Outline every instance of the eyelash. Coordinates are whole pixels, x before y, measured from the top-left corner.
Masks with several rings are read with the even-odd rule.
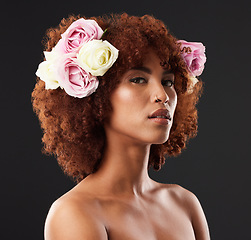
[[[131,82],[139,84],[139,81],[137,80],[141,80],[141,79],[145,81],[143,82],[146,82],[145,78],[140,77],[137,77],[130,79],[130,83]]]
[[[169,79],[167,80],[162,80],[162,84],[165,86],[172,87],[174,85],[174,81]],[[145,84],[147,81],[145,78],[140,77],[136,77],[136,78],[129,79],[131,80],[129,81],[137,84],[140,84],[138,80],[143,79]],[[163,82],[169,83],[168,84],[168,85],[163,84]],[[171,84],[170,86],[169,84],[170,82]]]
[[[171,87],[174,85],[174,81],[170,79],[167,80],[163,80],[162,82],[167,82],[167,83],[171,83],[171,85],[169,86],[169,84],[164,86]],[[164,84],[163,85],[164,85]]]

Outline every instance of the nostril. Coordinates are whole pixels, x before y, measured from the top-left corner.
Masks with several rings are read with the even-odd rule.
[[[161,102],[161,100],[156,96],[155,102]]]

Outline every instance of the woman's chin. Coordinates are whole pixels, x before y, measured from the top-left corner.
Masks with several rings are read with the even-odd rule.
[[[148,142],[151,142],[153,144],[162,144],[164,143],[168,140],[169,136],[169,132],[168,134],[164,134],[153,136],[152,137],[150,141]]]

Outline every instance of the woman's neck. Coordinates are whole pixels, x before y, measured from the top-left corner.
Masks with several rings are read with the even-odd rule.
[[[123,194],[121,195],[128,194],[139,195],[143,193],[151,188],[153,183],[148,174],[148,163],[150,151],[151,144],[145,144],[139,143],[133,140],[126,136],[113,133],[111,136],[107,135],[107,142],[101,165],[98,171],[89,177],[96,180],[102,185],[102,191],[111,193],[117,195]]]

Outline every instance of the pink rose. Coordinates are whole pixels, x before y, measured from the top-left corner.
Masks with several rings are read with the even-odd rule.
[[[194,77],[201,75],[204,69],[204,65],[206,61],[205,48],[205,47],[202,43],[194,42],[189,42],[182,40],[180,40],[176,42],[181,44],[181,52],[186,63],[191,73]]]
[[[102,37],[103,31],[99,26],[95,20],[89,20],[91,19],[86,20],[82,18],[81,18],[72,23],[65,32],[61,35],[62,37],[59,41],[55,47],[55,50],[64,53],[77,52],[80,47],[85,43],[93,39],[98,39],[98,40]]]
[[[55,66],[56,70],[56,76],[58,83],[59,81],[60,86],[62,86],[67,94],[71,96],[81,98],[86,97],[90,95],[94,92],[95,92],[99,84],[99,82],[97,78],[86,72],[76,63],[76,58],[74,58],[75,53],[69,53],[71,54],[66,54],[61,57],[57,62]]]

